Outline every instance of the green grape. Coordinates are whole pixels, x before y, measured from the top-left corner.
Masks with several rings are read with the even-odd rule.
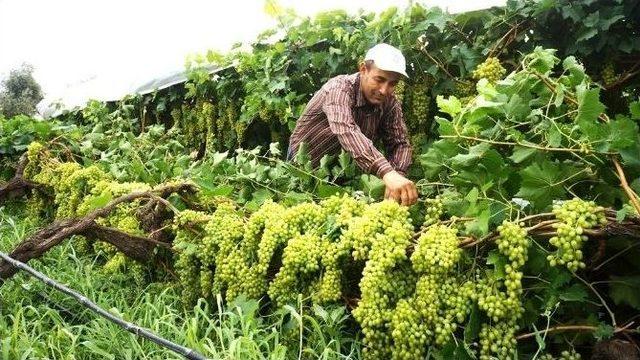
[[[54,201],[56,208],[56,218],[61,219],[78,217],[77,209],[80,205],[85,197],[99,181],[110,178],[107,174],[101,170],[96,166],[90,166],[83,169],[78,163],[63,163],[51,164],[48,169],[33,176],[33,181],[49,186],[53,189],[55,194]]]
[[[182,115],[181,108],[176,107],[171,110],[170,115],[173,122],[173,126],[179,126],[182,122]]]
[[[590,229],[596,226],[606,224],[607,222],[604,212],[604,208],[598,206],[592,201],[586,201],[576,198],[563,202],[562,204],[553,206],[553,212],[558,220],[558,223],[553,224],[557,234],[550,239],[549,243],[558,250],[547,256],[547,259],[552,266],[566,266],[570,271],[574,272],[585,267],[583,260],[582,245],[589,238],[584,234],[584,230]]]
[[[432,225],[420,237],[411,258],[413,268],[418,274],[443,273],[447,273],[455,266],[461,255],[461,250],[458,246],[457,230],[443,225]]]
[[[502,322],[494,325],[482,324],[479,336],[480,341],[480,360],[489,360],[493,359],[510,360],[517,360],[517,342],[515,338],[515,333],[518,329],[518,327],[515,323],[509,322]]]
[[[560,355],[559,360],[578,360],[582,359],[581,355],[574,350],[576,349],[571,349],[570,351],[566,350],[562,351]]]
[[[511,267],[516,269],[524,265],[527,259],[527,251],[529,244],[527,237],[527,233],[522,224],[518,224],[505,220],[497,229],[499,233],[496,243],[500,252],[508,257],[512,263]]]
[[[245,137],[245,133],[247,128],[247,124],[246,123],[241,121],[237,121],[235,124],[235,130],[238,144],[241,144],[243,140],[244,142]]]
[[[232,290],[227,289],[236,281],[236,272],[235,263],[224,262],[233,249],[241,243],[243,237],[244,227],[244,221],[241,215],[237,211],[234,204],[230,203],[221,203],[205,226],[204,230],[206,235],[202,238],[199,254],[199,259],[203,266],[209,268],[215,268],[212,289],[216,292],[221,292],[227,290],[227,299],[232,300],[238,295]]]
[[[390,201],[384,201],[368,206],[364,211],[362,217],[354,220],[353,224],[354,228],[350,227],[345,233],[345,237],[352,241],[354,249],[353,254],[354,258],[367,259],[360,282],[361,298],[357,308],[353,312],[354,318],[360,323],[364,335],[365,353],[366,358],[388,358],[391,354],[391,346],[392,339],[386,330],[390,324],[397,301],[413,292],[415,284],[405,250],[411,242],[413,227],[408,216],[408,209]],[[352,237],[364,233],[370,238]]]
[[[115,274],[120,272],[125,266],[126,257],[121,253],[117,253],[108,260],[102,268],[102,271],[108,274]]]
[[[213,295],[212,291],[214,282],[213,279],[214,273],[209,266],[202,266],[200,269],[200,288],[201,296],[207,298],[211,298]]]
[[[282,266],[270,285],[268,292],[269,296],[278,303],[282,304],[295,302],[299,293],[306,295],[305,290],[309,289],[312,281],[318,274],[321,269],[321,262],[322,256],[328,245],[327,239],[312,233],[298,234],[289,240],[282,256]]]
[[[451,274],[451,268],[440,269],[437,261],[429,262],[430,268],[418,279],[415,292],[411,298],[400,300],[392,316],[391,329],[393,340],[393,359],[406,359],[423,358],[429,346],[441,346],[451,341],[454,332],[458,325],[462,323],[470,312],[475,291],[475,284],[470,281],[463,282]],[[435,257],[442,259],[447,258],[450,248],[441,246],[433,248]],[[412,257],[412,262],[414,269],[419,261],[423,268],[428,266],[423,256]],[[434,234],[439,225],[429,228]],[[450,236],[451,230],[446,231],[450,233],[444,237]]]
[[[490,319],[499,324],[516,320],[523,314],[521,297],[523,292],[522,285],[522,273],[519,269],[526,263],[529,244],[526,230],[519,224],[505,220],[498,228],[499,235],[496,240],[499,251],[511,261],[504,266],[504,279],[485,278],[476,280],[476,292],[478,307],[486,313]]]
[[[612,62],[607,62],[605,66],[603,68],[601,72],[601,76],[603,84],[603,85],[608,86],[616,82],[617,78],[615,71],[614,63]]]
[[[47,166],[52,160],[45,148],[44,145],[38,142],[34,141],[29,144],[26,151],[27,157],[27,163],[23,171],[23,177],[28,180],[33,180],[36,175],[44,171]]]
[[[258,114],[260,119],[266,122],[268,122],[271,116],[271,114],[270,110],[266,104],[263,104],[260,108]]]
[[[423,229],[438,222],[444,213],[444,205],[440,196],[436,196],[435,198],[431,199],[426,199],[425,203],[426,207],[425,220],[423,224]]]
[[[494,83],[502,79],[506,73],[506,69],[503,67],[498,59],[494,57],[489,57],[482,63],[476,67],[472,74],[473,78],[477,80],[484,78],[486,78],[490,83]]]
[[[430,87],[433,85],[433,81],[431,77],[422,77],[417,79],[415,83],[410,87],[409,110],[406,117],[408,118],[407,125],[412,132],[424,131],[429,130],[425,128],[429,122],[430,103],[431,99],[429,93]]]
[[[197,299],[201,297],[202,292],[200,288],[200,271],[201,265],[199,257],[201,242],[201,237],[193,231],[193,224],[202,224],[210,221],[210,216],[204,213],[191,210],[183,210],[173,218],[173,228],[176,235],[173,244],[173,248],[177,251],[176,260],[174,264],[175,269],[183,289],[184,304],[194,304]],[[197,231],[203,230],[200,227]]]
[[[456,81],[453,95],[460,99],[465,97],[472,96],[474,95],[475,91],[475,86],[473,82],[467,81]]]
[[[522,275],[519,271],[514,271],[510,265],[505,265],[506,279],[503,281],[492,279],[481,279],[477,280],[476,289],[476,294],[478,307],[482,310],[496,323],[511,319],[516,319],[520,317],[523,311],[520,297],[522,293],[521,280]],[[506,287],[506,291],[502,290]]]

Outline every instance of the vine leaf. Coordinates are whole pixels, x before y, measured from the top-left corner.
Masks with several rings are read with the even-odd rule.
[[[533,164],[518,172],[522,178],[520,191],[515,195],[524,198],[530,201],[538,208],[543,208],[551,204],[553,198],[562,198],[565,194],[565,190],[562,185],[562,180],[574,174],[575,170],[571,167],[550,162],[546,160],[542,162]]]
[[[612,337],[614,333],[614,329],[611,325],[602,323],[600,323],[594,333],[594,336],[598,341],[608,339]]]
[[[92,198],[89,202],[87,210],[90,211],[106,206],[113,198],[112,194],[110,192],[106,192],[101,195]]]
[[[580,85],[576,87],[576,94],[578,102],[578,114],[576,120],[578,123],[583,122],[589,122],[593,123],[597,122],[600,114],[605,110],[605,106],[599,100],[600,94],[599,96],[600,88],[595,88],[589,89],[584,85]]]
[[[517,164],[523,162],[536,152],[535,148],[516,146],[513,151],[512,155],[509,157],[513,162]]]
[[[505,267],[507,264],[507,258],[496,251],[492,251],[488,254],[486,263],[489,265],[494,265],[494,279],[505,279]]]
[[[636,136],[636,141],[635,145],[624,149],[619,151],[620,155],[623,160],[625,165],[632,166],[640,166],[640,136]]]
[[[464,330],[464,338],[465,342],[470,343],[473,339],[477,338],[480,330],[481,320],[480,315],[480,311],[477,305],[478,304],[474,304],[471,311],[467,325]]]
[[[566,301],[583,302],[587,297],[587,293],[584,286],[576,283],[569,287],[562,290],[562,291],[559,295],[559,299]]]
[[[635,120],[639,120],[640,118],[640,101],[637,101],[630,104],[630,110],[631,118]]]
[[[438,129],[438,133],[441,135],[450,136],[455,135],[455,129],[451,121],[448,120],[444,118],[436,116],[435,119],[438,125],[439,125]]]
[[[609,294],[616,305],[625,304],[634,308],[640,310],[640,292],[637,291],[640,287],[640,276],[611,276],[612,282],[609,289]]]
[[[480,143],[469,148],[468,154],[459,154],[451,158],[451,163],[456,166],[468,166],[473,165],[479,160],[484,157],[485,153],[490,149],[491,149],[491,145],[486,143]]]
[[[438,95],[436,99],[437,105],[440,110],[441,111],[454,117],[461,111],[462,107],[460,100],[453,96],[446,98],[442,95]]]
[[[628,118],[623,116],[620,116],[608,124],[610,128],[610,134],[611,148],[617,150],[626,148],[631,146],[637,141],[638,126],[635,122]]]
[[[450,159],[459,153],[459,148],[455,142],[444,139],[434,142],[427,152],[419,156],[419,159],[427,178],[433,178],[442,170],[445,163]]]

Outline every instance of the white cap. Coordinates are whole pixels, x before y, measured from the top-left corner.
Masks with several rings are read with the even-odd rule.
[[[378,68],[385,71],[391,71],[399,73],[408,78],[406,71],[406,61],[400,50],[392,46],[385,43],[380,43],[368,50],[365,56],[365,61],[372,60],[376,66]]]

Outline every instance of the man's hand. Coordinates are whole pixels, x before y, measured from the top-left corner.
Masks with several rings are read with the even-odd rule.
[[[385,194],[385,199],[392,199],[406,206],[416,203],[418,196],[417,190],[414,183],[395,171],[391,171],[383,176],[383,181],[386,187]]]

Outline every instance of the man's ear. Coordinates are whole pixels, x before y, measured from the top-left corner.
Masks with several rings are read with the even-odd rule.
[[[359,65],[359,73],[362,75],[366,74],[367,70],[367,68],[365,62],[361,62]]]

